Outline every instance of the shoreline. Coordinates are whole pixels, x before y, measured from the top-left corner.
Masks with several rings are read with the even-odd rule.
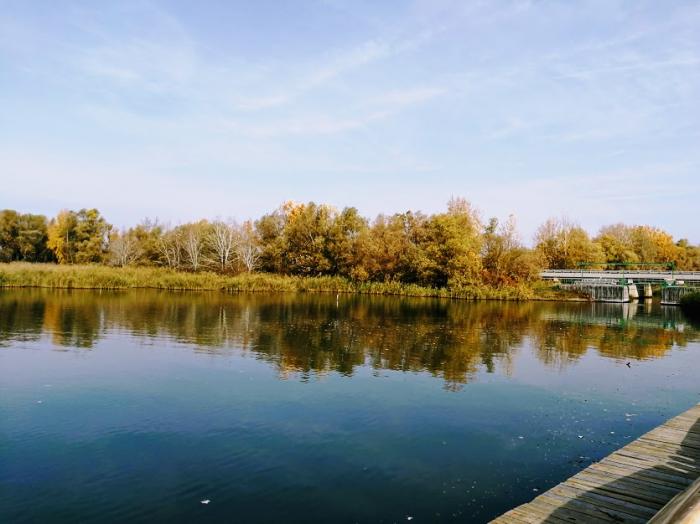
[[[529,286],[519,286],[496,288],[483,285],[475,285],[456,289],[423,287],[413,284],[394,282],[356,282],[335,276],[294,276],[264,273],[225,275],[209,272],[191,273],[156,267],[113,267],[94,265],[64,265],[15,262],[0,264],[0,289],[40,288],[45,289],[73,289],[114,291],[136,289],[148,289],[170,291],[215,291],[229,293],[295,292],[300,293],[326,293],[456,299],[461,300],[530,301],[588,302],[588,299],[544,282],[536,282]]]

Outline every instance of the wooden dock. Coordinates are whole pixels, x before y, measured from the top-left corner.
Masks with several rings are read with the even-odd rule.
[[[646,523],[677,495],[687,490],[700,476],[700,403],[684,413],[670,420],[546,492],[540,495],[530,502],[517,507],[492,521],[499,524],[572,523]]]

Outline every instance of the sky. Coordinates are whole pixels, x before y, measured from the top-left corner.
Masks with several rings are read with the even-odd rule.
[[[453,1],[443,0],[147,1],[0,0],[0,207],[54,216],[59,210],[96,207],[117,227],[127,227],[149,217],[174,224],[200,218],[255,218],[288,200],[357,207],[365,216],[410,210],[441,212],[452,195],[469,199],[485,218],[515,216],[526,243],[546,218],[566,216],[594,233],[601,225],[620,222],[650,224],[700,244],[700,1]]]

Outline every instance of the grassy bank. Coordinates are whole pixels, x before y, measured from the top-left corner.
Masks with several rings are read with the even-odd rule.
[[[696,319],[700,319],[700,291],[690,293],[684,296],[680,300],[680,305],[683,310],[687,315],[692,317]]]
[[[23,263],[0,264],[0,287],[33,287],[83,289],[116,289],[147,288],[177,290],[217,290],[233,292],[326,292],[474,299],[516,300],[543,299],[555,300],[577,298],[573,294],[564,292],[546,283],[539,283],[533,286],[522,286],[497,289],[485,286],[471,286],[454,289],[438,289],[394,282],[353,282],[341,277],[306,277],[288,276],[260,273],[228,276],[210,272],[193,273],[174,271],[165,268],[137,267],[117,268],[97,265],[81,266]]]

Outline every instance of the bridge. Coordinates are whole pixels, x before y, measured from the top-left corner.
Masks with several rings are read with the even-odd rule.
[[[576,281],[581,281],[585,280],[590,281],[605,281],[631,279],[634,283],[667,284],[675,282],[682,281],[687,285],[700,285],[700,271],[679,271],[669,270],[665,271],[653,270],[601,270],[579,269],[545,269],[540,273],[540,277],[545,280]]]

